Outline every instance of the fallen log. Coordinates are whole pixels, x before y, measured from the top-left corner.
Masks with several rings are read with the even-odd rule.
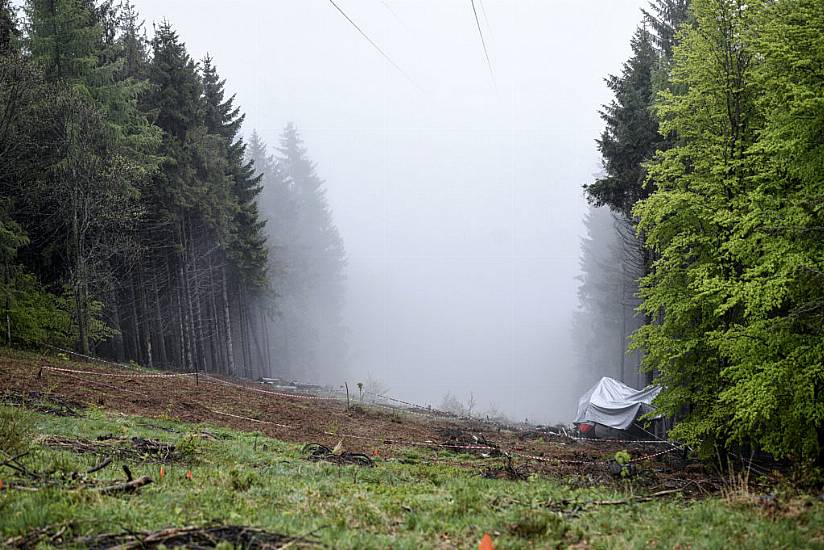
[[[138,478],[124,483],[94,489],[97,493],[104,494],[131,493],[144,486],[153,483],[154,480],[148,476],[142,476]]]

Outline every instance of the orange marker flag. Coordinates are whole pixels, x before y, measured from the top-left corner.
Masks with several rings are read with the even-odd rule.
[[[159,478],[162,479],[164,478],[165,474],[165,470],[163,466],[160,466],[159,474]]]
[[[484,533],[484,534],[478,546],[478,550],[494,550],[494,546],[491,538],[488,533]]]
[[[188,470],[186,474],[186,479],[191,480],[192,480],[193,475],[191,470]]]

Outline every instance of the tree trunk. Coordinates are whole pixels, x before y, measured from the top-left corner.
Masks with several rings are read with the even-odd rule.
[[[224,319],[226,338],[226,346],[228,369],[230,374],[235,374],[234,354],[232,336],[232,325],[228,299],[227,284],[226,268],[224,264],[221,269],[222,273],[222,292],[224,315]]]
[[[110,306],[111,308],[113,328],[116,330],[116,334],[112,337],[112,350],[116,361],[121,362],[125,361],[124,350],[123,328],[122,328],[119,310],[119,306],[116,292],[112,291],[111,290],[109,300]]]
[[[155,320],[158,337],[158,349],[160,356],[160,360],[165,369],[169,363],[168,359],[166,345],[166,336],[164,328],[166,325],[163,320],[158,287],[157,282],[157,273],[155,272],[153,276],[152,283],[154,297],[155,315]]]
[[[132,324],[131,345],[133,349],[130,358],[140,363],[144,363],[144,355],[143,355],[140,343],[140,321],[137,309],[137,300],[134,289],[133,278],[130,276],[128,286],[129,290],[130,304],[129,303]]]
[[[141,334],[144,344],[146,356],[146,365],[150,368],[154,368],[151,332],[151,323],[149,323],[149,318],[144,286],[141,271],[138,271],[137,278],[137,288],[135,292],[139,294],[140,316],[140,324],[144,327]]]
[[[263,332],[265,351],[267,369],[266,370],[266,376],[272,376],[272,361],[270,337],[270,326],[267,319],[264,307],[259,307],[261,329]]]
[[[209,316],[212,334],[210,339],[211,347],[214,359],[218,367],[219,372],[226,373],[226,364],[222,345],[220,344],[223,340],[223,336],[216,300],[216,284],[215,286],[213,263],[210,255],[208,261],[209,293],[209,307],[210,309]]]

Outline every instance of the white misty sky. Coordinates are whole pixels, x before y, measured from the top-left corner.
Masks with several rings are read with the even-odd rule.
[[[599,168],[595,142],[602,126],[596,110],[610,97],[602,78],[617,71],[629,52],[629,40],[640,19],[641,0],[476,0],[497,84],[492,86],[469,0],[335,0],[352,18],[415,82],[414,86],[374,50],[327,0],[134,0],[148,27],[165,18],[172,22],[196,59],[210,53],[247,116],[246,132],[256,129],[271,146],[287,120],[296,122],[328,188],[328,196],[349,256],[347,321],[352,352],[347,372],[331,377],[356,383],[370,373],[384,382],[395,396],[437,404],[448,390],[463,400],[473,392],[482,409],[492,402],[514,418],[548,422],[572,419],[579,390],[571,365],[570,320],[576,301],[579,243],[585,206],[581,188]]]

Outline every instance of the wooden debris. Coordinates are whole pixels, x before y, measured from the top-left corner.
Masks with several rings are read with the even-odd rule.
[[[144,486],[153,483],[153,479],[148,476],[141,476],[141,477],[122,483],[114,485],[102,487],[95,489],[98,493],[103,494],[131,493]]]
[[[481,472],[481,477],[488,479],[502,479],[516,481],[520,481],[527,480],[530,474],[526,468],[518,468],[513,465],[512,457],[507,455],[504,466],[497,467],[491,467],[486,469]]]
[[[106,456],[103,461],[91,468],[86,471],[87,474],[91,474],[103,469],[109,465],[110,465],[112,461],[111,457]]]
[[[53,436],[44,438],[42,442],[45,446],[69,450],[81,454],[94,454],[115,457],[122,460],[164,463],[172,462],[178,458],[175,445],[138,437],[126,438],[104,435],[98,437],[96,441],[81,439],[75,439]]]
[[[318,543],[303,537],[294,537],[251,527],[236,525],[170,528],[154,531],[108,533],[77,538],[70,543],[94,550],[106,548],[156,548],[160,547],[173,548],[213,548],[221,543],[227,543],[237,548],[245,548],[251,550],[258,550],[280,548],[305,548],[316,547]]]

